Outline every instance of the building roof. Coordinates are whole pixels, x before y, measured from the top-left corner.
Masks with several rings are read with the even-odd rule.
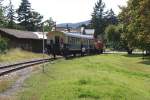
[[[76,37],[77,38],[90,39],[94,39],[94,36],[92,35],[85,35],[78,33],[71,33],[65,32],[64,34],[67,36]]]
[[[4,32],[9,35],[13,36],[17,38],[26,39],[41,39],[41,36],[38,32],[34,33],[36,32],[25,31],[13,29],[1,28],[0,27],[0,31]]]

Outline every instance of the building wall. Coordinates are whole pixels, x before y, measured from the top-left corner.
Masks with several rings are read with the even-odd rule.
[[[41,53],[42,51],[42,49],[43,45],[42,47],[43,43],[42,40],[30,39],[23,39],[17,38],[15,37],[0,31],[0,33],[1,37],[6,38],[9,40],[9,44],[8,42],[9,46],[8,44],[9,48],[20,48],[24,50],[35,52]]]

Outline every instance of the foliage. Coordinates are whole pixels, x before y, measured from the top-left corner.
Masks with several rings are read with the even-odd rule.
[[[118,23],[118,20],[114,13],[112,9],[111,9],[107,11],[105,11],[105,4],[102,0],[98,0],[98,1],[95,5],[94,10],[92,14],[91,25],[89,25],[90,27],[95,29],[95,36],[97,37],[99,34],[102,38],[103,39],[104,39],[105,33],[105,28],[110,25],[114,25]]]
[[[149,100],[150,98],[150,92],[149,94],[150,88],[150,80],[149,82],[150,74],[150,70],[149,66],[150,62],[146,64],[143,63],[142,56],[138,55],[129,56],[127,55],[121,55],[117,54],[119,55],[107,55],[93,56],[80,58],[69,60],[65,60],[61,59],[49,64],[45,66],[45,73],[42,72],[42,70],[39,70],[38,73],[33,74],[30,78],[26,80],[25,85],[29,86],[30,87],[26,87],[16,96],[19,96],[18,100],[73,100],[125,100],[123,99],[130,100]]]
[[[0,53],[1,53],[5,52],[8,48],[8,39],[2,38],[0,36]]]
[[[21,26],[25,27],[25,29],[29,30],[30,20],[31,6],[31,5],[28,0],[22,0],[21,5],[19,7],[18,12],[17,10],[18,16],[18,21],[19,21]]]
[[[0,0],[0,27],[5,27],[6,25],[6,20],[4,14],[4,7],[2,5],[2,1],[4,0]]]
[[[127,45],[127,46],[129,49],[138,48],[145,50],[146,50],[150,51],[150,27],[149,29],[150,25],[150,0],[129,0],[128,2],[128,6],[126,7],[121,7],[122,11],[119,16],[120,20],[124,25],[123,32],[123,36],[122,36]]]
[[[8,5],[7,12],[7,18],[8,22],[7,27],[10,28],[15,28],[16,22],[15,24],[16,17],[15,16],[16,12],[13,7],[11,0],[10,0],[9,7]]]
[[[40,28],[41,30],[41,24],[43,17],[44,16],[41,16],[38,12],[34,11],[32,11],[31,6],[31,5],[28,0],[22,0],[22,2],[17,12],[18,12],[18,20],[20,23],[19,24],[23,27],[24,27],[25,30],[32,31],[39,31]]]
[[[95,36],[99,35],[103,35],[104,34],[105,26],[105,22],[104,18],[105,12],[104,13],[105,4],[101,1],[103,0],[99,0],[95,5],[94,10],[92,14],[91,26],[95,29]]]
[[[31,31],[40,31],[37,29],[40,29],[42,20],[43,19],[43,15],[42,17],[38,12],[34,11],[31,11],[29,15],[29,19],[30,17],[29,21],[30,21],[28,26],[28,30]]]
[[[112,48],[116,50],[124,50],[125,48],[124,44],[121,37],[122,33],[121,35],[122,29],[121,25],[122,26],[123,25],[117,24],[119,25],[108,25],[110,26],[106,27],[105,32],[105,38],[107,42],[106,41],[106,46],[110,48]]]
[[[55,24],[55,23],[51,17],[49,19],[45,21],[44,26],[44,31],[50,32],[54,26]]]
[[[107,11],[106,14],[105,18],[107,26],[108,25],[116,25],[118,22],[118,20],[113,10],[111,9]]]

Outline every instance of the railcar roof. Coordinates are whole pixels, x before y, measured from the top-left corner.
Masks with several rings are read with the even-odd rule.
[[[94,39],[94,36],[92,35],[84,35],[80,33],[72,33],[68,32],[70,33],[66,32],[64,34],[68,36],[79,38],[90,39]]]

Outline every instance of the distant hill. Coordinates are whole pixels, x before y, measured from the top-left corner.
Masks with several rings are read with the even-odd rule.
[[[76,28],[82,25],[83,24],[87,25],[90,24],[90,20],[85,21],[76,23],[66,23],[58,24],[57,23],[57,27],[66,27],[67,24],[68,24],[69,27]]]

